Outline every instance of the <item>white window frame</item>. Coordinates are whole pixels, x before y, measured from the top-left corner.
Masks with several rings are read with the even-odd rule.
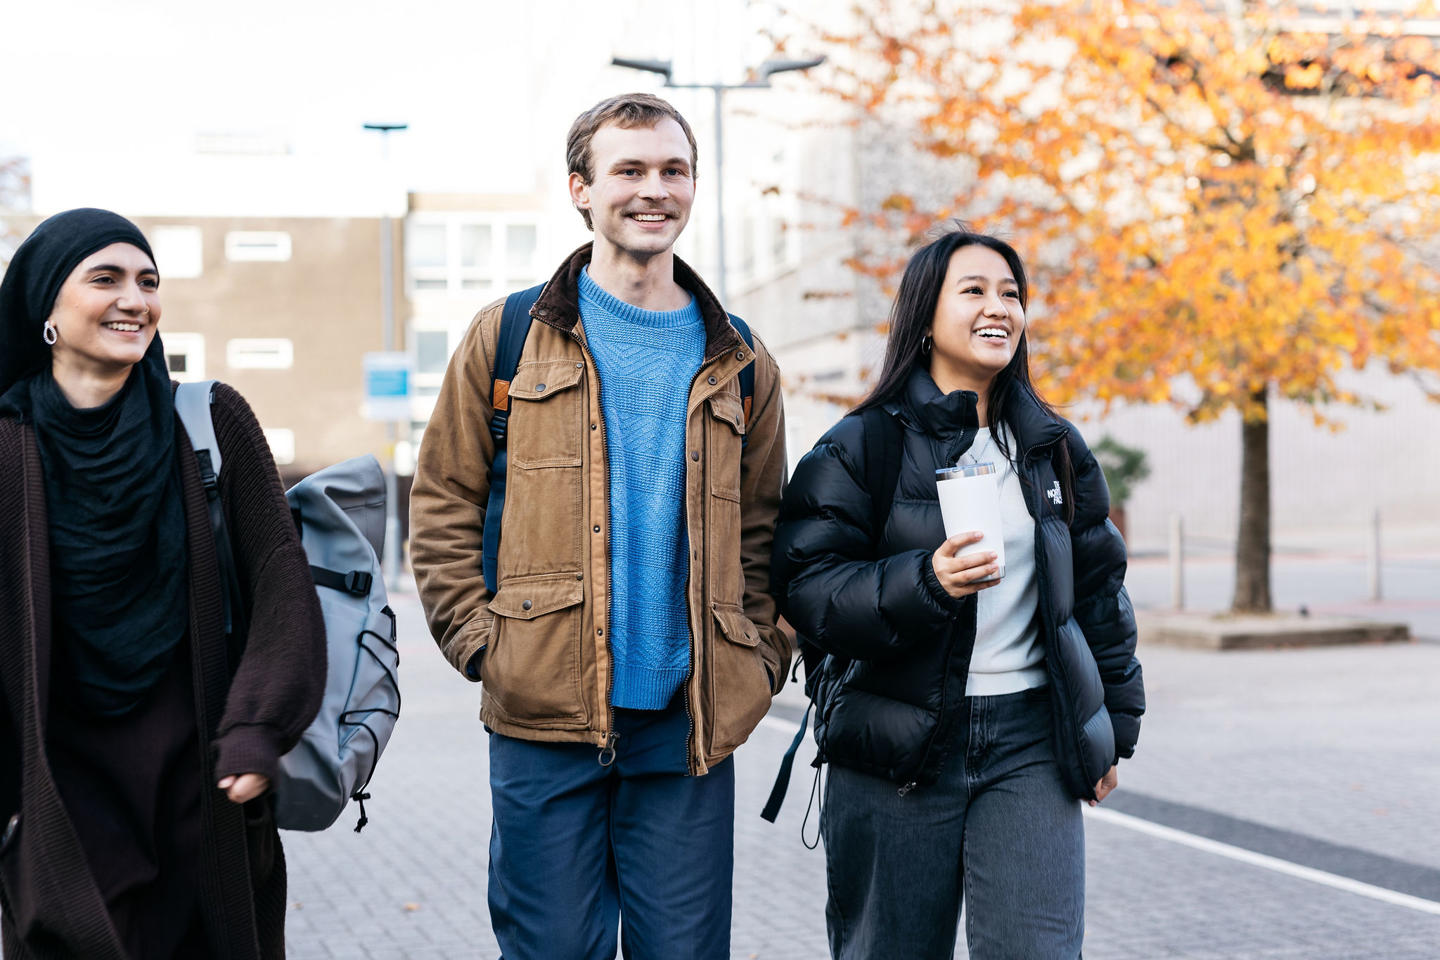
[[[405,265],[406,288],[412,298],[443,296],[494,297],[525,284],[537,283],[548,275],[544,259],[547,253],[547,229],[541,210],[481,214],[473,212],[445,213],[423,212],[411,215],[407,220],[407,245],[410,230],[422,226],[442,226],[445,230],[445,263],[440,266],[412,267],[407,253]],[[508,263],[509,230],[510,226],[528,226],[535,230],[536,241],[532,267],[527,276],[512,276]],[[465,226],[486,226],[492,231],[490,262],[486,265],[466,265],[461,262],[461,228]],[[439,289],[419,289],[416,281],[443,281],[444,287]],[[479,283],[467,288],[466,280]]]
[[[204,335],[192,332],[167,332],[163,336],[163,340],[167,371],[172,379],[178,382],[197,382],[205,379],[206,355]],[[168,357],[173,354],[183,354],[186,358],[186,370],[182,372],[169,371]]]
[[[293,341],[287,338],[235,338],[227,341],[226,348],[226,358],[227,366],[233,369],[268,369],[277,370],[292,369],[294,360]]]
[[[161,273],[163,279],[194,279],[203,276],[204,258],[203,229],[198,226],[179,224],[165,224],[151,228],[149,239],[156,254],[156,264]]]
[[[225,251],[226,259],[231,262],[288,262],[292,256],[292,241],[290,233],[286,231],[228,231],[225,237]]]

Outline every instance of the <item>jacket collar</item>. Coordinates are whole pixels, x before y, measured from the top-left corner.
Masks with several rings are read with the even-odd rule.
[[[1070,431],[1070,426],[1043,407],[1033,393],[1020,389],[1009,399],[1005,422],[1015,436],[1022,460],[1031,459],[1050,449],[1054,444],[1064,439]]]
[[[979,396],[973,391],[957,391],[943,394],[926,369],[917,364],[911,371],[901,393],[897,407],[903,418],[922,431],[948,443],[960,441],[967,447],[973,439],[978,428],[977,405]]]
[[[594,243],[587,243],[576,250],[564,261],[548,282],[532,310],[532,317],[567,334],[573,331],[579,320],[578,278],[582,269],[591,261]],[[678,257],[673,257],[673,275],[676,282],[695,297],[706,331],[705,361],[741,347],[742,340],[716,296],[692,269]]]
[[[978,425],[977,407],[978,396],[974,391],[961,390],[945,394],[938,388],[927,369],[917,364],[912,370],[898,399],[885,406],[917,428],[949,444],[960,442],[962,451],[973,441]],[[1015,440],[1022,461],[1048,448],[1068,434],[1069,425],[1050,414],[1028,391],[1016,391],[1009,400],[1005,421]]]

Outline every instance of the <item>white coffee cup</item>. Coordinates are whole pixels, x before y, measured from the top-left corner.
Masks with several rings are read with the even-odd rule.
[[[936,471],[938,495],[946,538],[978,530],[984,537],[979,543],[968,544],[963,555],[986,552],[995,552],[998,574],[984,579],[991,580],[1002,578],[1005,572],[1005,553],[1000,498],[999,477],[995,464],[984,462],[943,468]]]

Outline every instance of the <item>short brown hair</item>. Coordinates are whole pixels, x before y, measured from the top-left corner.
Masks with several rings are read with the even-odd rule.
[[[675,120],[683,130],[691,149],[691,177],[695,177],[698,153],[695,137],[687,121],[670,103],[659,97],[645,93],[630,93],[604,99],[579,115],[571,126],[567,139],[567,156],[568,174],[578,173],[587,185],[594,180],[593,159],[590,147],[594,134],[608,122],[623,128],[653,127],[667,119]],[[587,227],[593,229],[591,213],[587,210],[579,210]]]

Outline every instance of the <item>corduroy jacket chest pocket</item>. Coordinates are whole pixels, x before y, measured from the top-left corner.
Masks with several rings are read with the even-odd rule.
[[[719,393],[707,399],[711,417],[708,426],[710,433],[710,490],[715,496],[740,502],[740,458],[745,428],[742,404],[738,396],[730,393]]]
[[[578,467],[582,461],[583,429],[583,391],[579,389],[584,373],[584,365],[581,361],[562,358],[521,363],[509,388],[511,407],[507,447],[512,465],[527,469],[554,467]]]
[[[574,578],[582,569],[585,482],[584,453],[587,394],[584,383],[585,366],[577,357],[563,357],[521,363],[509,389],[507,500],[498,561],[501,589],[509,578],[562,573]]]

